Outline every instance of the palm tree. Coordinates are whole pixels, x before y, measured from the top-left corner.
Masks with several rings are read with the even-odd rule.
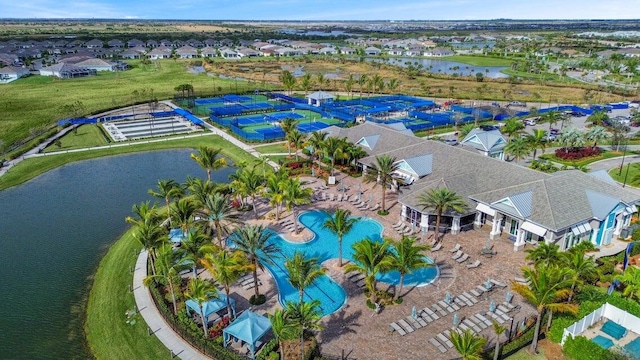
[[[482,360],[482,355],[483,348],[486,343],[486,339],[476,335],[468,329],[461,332],[455,331],[450,332],[452,345],[460,355],[462,360]]]
[[[533,160],[537,159],[536,158],[538,148],[541,148],[543,155],[546,147],[547,137],[547,132],[542,129],[534,129],[532,134],[528,135],[525,139],[529,146],[529,148],[533,150]]]
[[[345,82],[344,87],[345,85],[345,90],[347,93],[350,100],[353,89],[353,85],[354,86],[356,82],[353,74],[350,74],[348,78]]]
[[[344,158],[345,156],[344,150],[345,148],[346,139],[342,139],[334,137],[329,137],[323,143],[324,147],[323,149],[325,153],[331,160],[331,170],[330,174],[332,177],[335,164],[336,158]]]
[[[558,123],[561,119],[562,118],[562,114],[558,111],[553,110],[555,111],[550,111],[543,114],[540,118],[540,123],[548,123],[549,125],[549,131],[551,131],[552,126]]]
[[[194,216],[197,212],[197,204],[192,199],[188,198],[181,198],[170,206],[170,210],[173,220],[179,224],[181,231],[182,229],[183,236],[186,234],[189,228],[194,222]]]
[[[475,129],[475,128],[474,124],[468,123],[459,128],[458,133],[458,138],[459,140],[463,140],[469,133]]]
[[[227,314],[231,319],[232,315],[230,301],[230,287],[244,275],[248,271],[252,270],[253,267],[241,251],[228,251],[221,249],[219,251],[206,254],[201,261],[205,269],[207,269],[216,281],[223,286],[227,299],[226,303],[227,309]]]
[[[258,283],[257,270],[258,268],[264,271],[264,266],[273,263],[273,258],[279,257],[278,249],[272,244],[268,242],[271,235],[270,231],[261,225],[246,225],[235,230],[230,239],[234,246],[237,250],[244,253],[249,261],[252,265],[255,288],[255,300],[260,296]]]
[[[507,154],[514,156],[516,162],[520,161],[520,159],[524,157],[530,153],[530,143],[525,140],[526,139],[521,138],[517,138],[512,140],[506,145],[504,149]]]
[[[535,267],[540,265],[544,266],[561,265],[563,258],[562,260],[563,255],[559,251],[559,246],[555,244],[547,244],[546,242],[542,242],[535,247],[525,251],[527,254],[525,258],[527,260],[533,261]]]
[[[427,245],[416,245],[416,239],[412,237],[403,236],[401,240],[393,244],[394,249],[393,256],[393,268],[400,273],[400,281],[399,288],[395,295],[396,300],[402,292],[404,281],[405,274],[410,274],[416,270],[435,266],[434,264],[427,261],[423,253],[431,248]]]
[[[593,142],[592,150],[596,148],[599,141],[607,139],[609,135],[604,127],[600,126],[592,126],[589,130],[585,135],[585,139],[589,141]]]
[[[289,93],[291,96],[291,92],[295,86],[296,82],[296,78],[287,70],[283,70],[279,77],[279,81],[281,82],[283,86]]]
[[[322,90],[322,87],[325,83],[325,78],[323,73],[317,73],[316,76],[316,81],[318,86],[318,90]]]
[[[207,197],[216,193],[222,186],[208,180],[204,180],[199,178],[188,176],[185,183],[187,188],[198,202],[199,205],[203,205],[206,201]]]
[[[239,214],[235,210],[230,204],[228,196],[217,193],[216,194],[207,196],[202,210],[200,210],[201,219],[207,222],[208,227],[215,232],[219,246],[224,248],[223,236],[230,234],[230,227],[240,222]]]
[[[182,256],[182,260],[193,264],[193,271],[194,277],[197,277],[197,267],[206,254],[212,253],[218,249],[215,245],[211,244],[210,239],[198,229],[194,231],[189,232],[186,239],[182,241],[179,249],[177,252]]]
[[[348,163],[352,166],[357,166],[357,161],[362,158],[366,157],[368,155],[365,150],[361,147],[352,143],[348,143],[346,148],[344,152],[347,158]]]
[[[180,264],[179,259],[179,254],[173,250],[171,245],[166,244],[158,248],[157,257],[154,266],[155,270],[153,275],[151,275],[144,279],[144,285],[148,287],[153,280],[168,287],[172,302],[174,315],[178,313],[175,292],[175,287],[178,286],[181,278],[179,274],[186,266]]]
[[[583,251],[570,251],[563,254],[563,266],[571,271],[570,281],[571,279],[571,293],[567,301],[570,302],[575,294],[576,286],[582,283],[585,278],[595,275],[597,272],[596,266],[592,256],[585,257],[585,252]]]
[[[134,204],[132,207],[132,212],[137,216],[137,220],[130,216],[126,217],[125,221],[135,226],[147,225],[152,224],[158,224],[159,218],[155,204],[151,206],[150,201],[146,201],[139,204]]]
[[[233,181],[232,187],[239,193],[247,196],[251,197],[255,218],[258,219],[257,205],[255,200],[256,196],[262,191],[264,180],[260,174],[256,173],[255,167],[250,169],[246,168],[238,171],[236,181]]]
[[[307,140],[307,144],[312,148],[311,152],[312,160],[319,159],[322,154],[324,143],[327,139],[328,133],[324,132],[313,131],[309,136]]]
[[[525,127],[521,120],[520,121],[516,119],[511,118],[506,120],[503,127],[501,128],[501,132],[502,132],[508,135],[509,139],[512,139],[515,135],[520,134]]]
[[[198,163],[202,168],[206,170],[207,174],[207,179],[211,182],[211,176],[212,170],[217,170],[227,165],[226,159],[220,155],[222,148],[216,148],[205,146],[199,146],[198,149],[198,154],[191,153],[190,157]]]
[[[325,327],[320,323],[322,318],[322,314],[320,310],[321,302],[315,299],[310,302],[297,304],[289,302],[285,305],[292,319],[299,325],[299,327],[301,334],[301,351],[302,359],[305,358],[304,346],[305,332],[307,330],[321,330]]]
[[[400,165],[396,158],[385,154],[386,155],[376,156],[376,162],[369,167],[368,167],[365,176],[365,182],[374,182],[374,187],[379,184],[381,187],[381,211],[386,213],[386,206],[385,202],[387,186],[392,187],[394,186],[394,173],[400,169]]]
[[[620,281],[624,285],[624,289],[622,293],[623,296],[628,297],[632,299],[640,299],[640,269],[630,266],[625,271],[622,275],[618,275],[613,279]]]
[[[360,91],[360,98],[362,98],[362,94],[365,87],[368,81],[368,79],[367,74],[361,74],[357,81],[359,85]]]
[[[332,217],[330,214],[328,214],[329,218],[323,223],[323,228],[327,229],[338,237],[339,257],[339,266],[342,267],[343,266],[342,257],[342,240],[345,235],[349,233],[355,224],[359,219],[351,216],[351,211],[344,209],[337,209]]]
[[[593,113],[587,117],[586,122],[592,124],[592,126],[603,126],[609,119],[609,117],[606,112],[602,111],[598,111]]]
[[[584,134],[577,129],[572,127],[568,127],[560,135],[557,140],[568,152],[570,148],[581,147],[585,145],[585,138]]]
[[[466,209],[467,205],[463,198],[458,195],[454,192],[446,188],[432,188],[418,196],[418,206],[422,207],[423,211],[427,210],[436,212],[435,239],[439,240],[440,226],[442,214],[448,212],[449,210],[461,213]]]
[[[156,256],[156,250],[168,241],[165,230],[157,223],[146,223],[142,222],[134,228],[133,236],[149,253],[152,266],[152,271],[155,275],[155,268],[154,264]]]
[[[298,150],[303,146],[303,145],[305,141],[306,135],[296,129],[292,129],[294,130],[290,131],[286,138],[289,144],[292,145],[295,151],[295,156],[296,162],[299,158]]]
[[[303,188],[299,178],[287,178],[283,184],[283,198],[287,210],[293,212],[293,217],[295,220],[295,232],[298,233],[297,210],[298,206],[308,204],[311,202],[311,197],[313,193],[313,189],[309,188]]]
[[[388,80],[387,87],[390,92],[394,92],[399,86],[400,85],[400,81],[399,80],[395,78],[392,78]]]
[[[201,278],[191,278],[188,284],[188,288],[184,294],[186,298],[195,301],[200,310],[200,315],[202,319],[202,323],[205,339],[208,338],[208,322],[202,309],[203,304],[207,303],[209,300],[219,298],[218,292],[215,286],[210,282]]]
[[[174,180],[159,180],[157,184],[158,190],[157,192],[152,189],[148,189],[148,194],[154,197],[161,198],[165,200],[165,205],[167,208],[167,218],[170,224],[171,219],[170,206],[171,200],[175,198],[179,198],[184,195],[184,188],[178,183]]]
[[[264,189],[266,190],[266,196],[269,200],[271,206],[275,208],[276,214],[276,221],[280,220],[279,219],[280,211],[280,207],[283,201],[284,201],[285,191],[284,187],[288,178],[288,173],[284,171],[277,171],[279,172],[272,173],[267,177],[266,182]],[[282,166],[281,170],[286,168]]]
[[[266,178],[266,168],[268,164],[269,166],[269,157],[265,155],[260,155],[256,161],[255,162],[255,167],[261,166],[263,174],[262,173],[263,178]]]
[[[492,324],[494,332],[496,335],[496,345],[494,351],[494,360],[498,360],[500,356],[500,335],[504,333],[507,329],[506,326],[501,325],[500,323],[493,319]]]
[[[315,280],[326,272],[326,269],[322,268],[318,262],[318,258],[305,258],[304,253],[296,251],[293,256],[285,261],[284,265],[289,277],[290,284],[299,291],[300,303],[301,305],[304,301],[303,297],[304,295],[304,289],[312,285]]]
[[[288,307],[284,309],[276,309],[273,314],[268,315],[271,325],[273,334],[276,340],[279,344],[280,354],[280,358],[284,360],[284,347],[283,340],[292,340],[296,338],[301,331],[296,321],[292,319],[287,309]]]
[[[313,86],[313,79],[311,74],[307,73],[301,77],[300,81],[300,85],[301,89],[305,92],[305,96],[306,96]]]
[[[345,273],[356,271],[363,274],[366,285],[370,292],[370,295],[375,299],[377,292],[375,276],[380,273],[384,273],[390,271],[393,267],[394,263],[389,241],[386,239],[382,242],[377,242],[367,238],[353,244],[352,247],[354,251],[353,258],[355,262],[345,265]]]
[[[296,127],[299,122],[293,118],[289,118],[287,117],[281,121],[280,125],[285,135],[285,139],[288,139],[289,135],[292,131],[296,129]],[[291,143],[287,140],[288,153],[290,157],[291,155]]]
[[[559,268],[555,266],[546,267],[540,266],[536,268],[523,268],[524,277],[528,280],[528,284],[512,282],[512,289],[519,294],[532,305],[537,308],[537,316],[533,341],[531,345],[530,351],[536,354],[541,321],[545,311],[549,311],[549,326],[551,322],[552,312],[556,312],[577,314],[578,308],[576,304],[565,303],[564,300],[568,298],[570,294],[569,285],[570,270]]]

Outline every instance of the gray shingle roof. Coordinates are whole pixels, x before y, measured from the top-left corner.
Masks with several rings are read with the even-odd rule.
[[[502,149],[506,146],[507,141],[500,132],[499,130],[486,131],[479,129],[474,129],[460,142],[464,145],[470,146],[482,151],[494,151]]]
[[[589,203],[591,207],[593,215],[598,219],[602,220],[608,215],[610,211],[614,209],[620,202],[617,198],[607,195],[591,190],[586,190],[586,196]]]
[[[430,153],[414,157],[405,159],[403,159],[419,177],[422,177],[431,174],[432,170],[433,161],[433,157]]]

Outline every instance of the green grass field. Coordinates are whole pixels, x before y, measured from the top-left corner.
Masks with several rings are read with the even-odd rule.
[[[85,331],[89,347],[96,359],[152,359],[169,358],[169,352],[156,337],[148,335],[146,324],[140,315],[135,316],[136,323],[132,325],[126,323],[125,312],[134,308],[135,302],[133,294],[128,291],[128,287],[132,282],[133,277],[129,270],[135,263],[134,249],[138,252],[141,247],[133,237],[131,231],[127,231],[109,250],[101,262],[94,278],[93,285],[89,296],[85,326]]]
[[[53,144],[44,149],[44,153],[50,152],[61,151],[82,148],[92,147],[96,146],[107,145],[108,143],[99,127],[101,125],[87,124],[77,127],[77,133],[70,132],[60,139],[60,146]]]
[[[483,56],[461,55],[455,55],[453,56],[443,57],[442,60],[453,61],[467,64],[475,66],[511,66],[513,60],[509,59],[489,57]]]
[[[275,153],[285,153],[289,150],[284,142],[282,143],[276,144],[272,144],[261,146],[256,146],[255,149],[257,151],[264,154]]]
[[[22,161],[0,178],[0,191],[9,187],[17,185],[35,177],[45,172],[71,162],[101,157],[135,152],[182,148],[196,148],[202,145],[222,148],[224,154],[236,163],[242,160],[246,161],[250,164],[255,161],[255,158],[234,145],[224,140],[218,136],[214,135],[212,136],[206,136],[153,143],[149,143],[141,142],[135,145],[99,150],[86,151],[32,158]]]
[[[83,103],[88,113],[92,113],[137,102],[149,101],[153,96],[162,99],[172,98],[175,93],[174,87],[183,84],[192,84],[196,93],[212,93],[220,88],[224,92],[236,91],[236,83],[240,92],[254,89],[255,85],[248,82],[222,79],[201,74],[188,73],[189,61],[162,60],[157,65],[142,65],[140,61],[129,61],[133,69],[116,73],[100,73],[96,76],[64,80],[40,76],[31,76],[0,87],[0,139],[7,147],[20,139],[27,138],[33,129],[52,124],[58,120],[72,115],[63,111],[62,106],[78,101]]]
[[[620,183],[625,183],[625,178],[627,185],[635,187],[640,187],[640,164],[637,163],[629,165],[629,164],[624,165],[621,170],[620,168],[615,168],[609,171],[609,175],[615,180]]]

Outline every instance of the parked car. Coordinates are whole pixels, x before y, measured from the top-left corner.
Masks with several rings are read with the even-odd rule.
[[[558,135],[553,133],[551,133],[547,135],[547,141],[555,141]]]
[[[483,125],[479,127],[481,128],[480,129],[484,131],[489,131],[498,130],[499,128],[498,126],[492,125]]]
[[[559,134],[559,129],[555,128],[551,128],[549,132],[549,134],[551,134],[555,135]]]
[[[514,106],[515,107],[526,107],[526,103],[519,101],[512,101],[508,103],[507,106],[508,107]]]
[[[525,119],[523,122],[525,126],[535,126],[537,124],[535,119],[531,118],[533,119]]]
[[[454,137],[450,137],[452,138],[447,138],[444,140],[445,144],[453,146],[455,146],[459,144],[458,139]]]

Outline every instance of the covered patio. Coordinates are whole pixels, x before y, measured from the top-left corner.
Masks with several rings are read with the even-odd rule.
[[[240,315],[236,320],[223,330],[224,346],[226,347],[231,342],[231,346],[242,353],[244,349],[244,345],[239,342],[244,342],[248,347],[247,355],[250,355],[251,359],[255,359],[256,350],[260,348],[264,344],[260,340],[271,328],[270,320],[266,317],[247,310]],[[233,338],[238,341],[230,341]]]

